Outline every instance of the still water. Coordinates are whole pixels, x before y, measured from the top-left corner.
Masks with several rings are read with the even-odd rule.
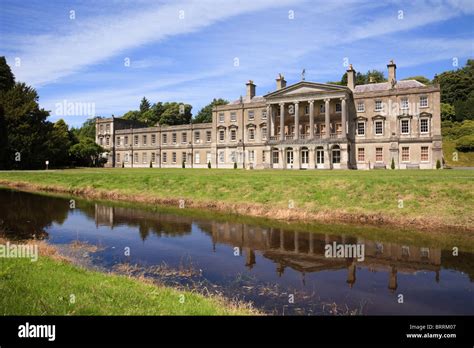
[[[341,227],[342,234],[333,225],[294,230],[287,224],[276,224],[268,221],[227,217],[211,218],[199,217],[199,213],[171,212],[167,210],[139,208],[75,199],[75,208],[71,208],[71,198],[55,197],[4,189],[0,189],[0,226],[10,238],[22,239],[36,237],[61,246],[77,241],[100,246],[99,251],[87,254],[88,266],[105,270],[117,270],[118,265],[131,265],[162,283],[175,286],[196,288],[201,292],[218,293],[234,299],[252,302],[254,306],[268,313],[281,315],[350,314],[374,315],[381,314],[474,314],[474,253],[460,252],[459,256],[453,256],[452,251],[436,245],[409,245],[390,241],[362,239],[359,233],[347,233],[348,227]],[[364,245],[364,258],[361,262],[356,258],[329,258],[325,256],[325,245],[335,243],[339,245]],[[159,266],[163,269],[192,270],[192,272],[157,272],[149,271]]]

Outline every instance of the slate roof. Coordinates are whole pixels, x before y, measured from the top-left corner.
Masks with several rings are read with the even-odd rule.
[[[357,93],[373,92],[390,90],[391,86],[389,82],[385,82],[381,83],[374,83],[362,85],[357,85],[354,92]],[[395,89],[404,89],[420,87],[424,87],[425,85],[415,80],[402,80],[396,82]]]
[[[242,97],[244,103],[252,103],[265,102],[265,98],[262,96],[254,96],[250,101],[245,98],[247,97]],[[240,99],[238,99],[236,100],[229,103],[229,104],[233,105],[238,104],[240,104]]]

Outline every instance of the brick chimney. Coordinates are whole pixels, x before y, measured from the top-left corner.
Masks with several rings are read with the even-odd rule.
[[[387,66],[388,70],[388,81],[392,87],[392,88],[395,86],[396,82],[396,65],[392,59]]]
[[[277,90],[279,90],[286,87],[286,80],[285,80],[283,75],[280,73],[277,78],[276,80],[277,84]]]
[[[352,64],[350,64],[348,69],[347,70],[347,87],[349,87],[353,92],[355,89],[356,72],[353,68]]]
[[[256,86],[251,79],[249,80],[246,84],[246,98],[249,102],[254,96],[255,98]]]

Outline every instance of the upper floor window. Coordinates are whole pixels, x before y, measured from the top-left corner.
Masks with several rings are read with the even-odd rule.
[[[262,120],[265,120],[267,117],[267,111],[266,110],[262,110],[261,116]]]
[[[187,134],[188,133],[184,132],[182,134],[182,143],[187,143]]]
[[[219,113],[219,122],[222,123],[225,121],[225,117],[224,113]]]
[[[110,124],[107,124],[106,127],[106,132],[109,133],[110,131]]]
[[[375,111],[382,111],[383,107],[382,101],[380,100],[376,100],[375,103]]]
[[[309,105],[306,105],[305,108],[305,115],[308,115],[309,113]]]
[[[336,103],[335,108],[336,112],[341,112],[342,110],[342,108],[341,103]]]
[[[143,135],[142,140],[143,145],[146,145],[147,143],[147,136],[145,135]]]
[[[365,112],[365,106],[364,102],[359,101],[357,104],[357,112]]]
[[[236,114],[235,112],[231,112],[230,117],[231,122],[236,122]]]
[[[106,139],[106,145],[109,145],[110,141],[108,136]]]
[[[410,132],[410,120],[406,119],[402,120],[401,121],[401,133],[404,134],[409,134]]]
[[[121,138],[119,137],[116,138],[117,146],[120,146],[121,144]]]
[[[325,113],[325,104],[321,104],[320,107],[320,113]]]
[[[134,138],[134,144],[137,145],[138,145],[139,141],[139,139],[138,135],[135,135]]]
[[[124,139],[124,145],[128,145],[128,136],[125,136]]]
[[[225,132],[224,130],[220,130],[219,133],[219,141],[223,142],[225,139]]]
[[[375,121],[375,134],[378,135],[383,135],[383,121],[381,120],[377,120],[379,121]]]
[[[429,119],[425,118],[421,118],[423,119],[420,119],[420,132],[423,133],[428,133],[429,131]]]
[[[254,111],[249,111],[248,114],[248,119],[250,120],[254,120]]]
[[[200,142],[200,133],[199,131],[195,131],[194,136],[195,142],[198,143]]]
[[[236,130],[234,129],[233,128],[230,132],[231,137],[231,141],[236,141]]]
[[[172,133],[172,143],[175,144],[176,144],[177,138],[177,134],[176,133]]]
[[[163,134],[163,144],[167,144],[167,134]]]
[[[151,136],[151,143],[154,144],[156,143],[156,136],[157,135],[153,134]]]
[[[357,122],[357,135],[361,136],[364,135],[365,135],[365,122],[361,121],[363,122]]]
[[[262,139],[267,139],[267,129],[266,127],[262,127]]]
[[[100,124],[99,128],[100,132],[103,132],[104,129],[103,124]]]
[[[254,140],[255,138],[255,129],[251,128],[249,130],[249,140]]]
[[[420,107],[428,107],[428,97],[426,96],[421,96],[420,99]]]
[[[206,140],[207,142],[211,142],[212,135],[211,131],[206,131]]]
[[[402,98],[401,101],[401,109],[403,110],[407,110],[409,108],[408,99],[409,98]]]

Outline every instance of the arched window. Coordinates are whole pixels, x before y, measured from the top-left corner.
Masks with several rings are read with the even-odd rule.
[[[340,147],[338,145],[334,145],[332,148],[332,163],[335,164],[339,164],[341,160],[341,156]]]

